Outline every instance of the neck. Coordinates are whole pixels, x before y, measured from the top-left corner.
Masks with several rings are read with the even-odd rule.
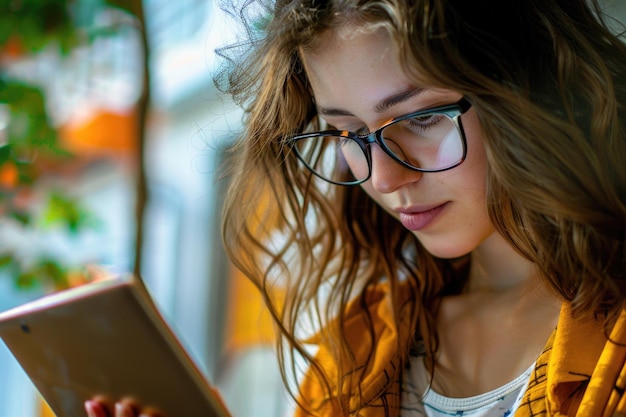
[[[502,236],[493,232],[471,255],[471,263],[468,280],[465,291],[469,293],[474,291],[503,292],[525,288],[536,283],[537,272],[534,264],[524,258],[509,245]]]

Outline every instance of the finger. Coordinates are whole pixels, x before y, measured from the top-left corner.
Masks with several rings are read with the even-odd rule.
[[[85,401],[84,406],[88,417],[108,417],[107,413],[101,405],[97,402],[92,400],[87,400],[89,401]]]
[[[131,405],[128,404],[124,402],[119,402],[115,404],[115,417],[135,417],[135,413]]]
[[[164,417],[159,412],[150,407],[147,408],[142,410],[139,416],[137,417]]]

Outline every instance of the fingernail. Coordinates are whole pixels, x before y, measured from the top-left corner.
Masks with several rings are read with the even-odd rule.
[[[121,403],[116,403],[115,406],[116,414],[115,412],[115,417],[134,417],[134,414],[132,410],[127,404]]]
[[[96,402],[91,400],[87,400],[84,404],[88,417],[104,417],[105,415],[99,403]]]
[[[97,415],[95,413],[94,407],[94,403],[95,402],[87,400],[89,401],[85,401],[84,405],[86,413],[87,413],[88,417],[97,417]]]

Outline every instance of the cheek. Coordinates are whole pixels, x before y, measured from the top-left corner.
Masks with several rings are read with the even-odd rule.
[[[368,196],[382,208],[390,215],[399,221],[400,218],[398,213],[392,210],[389,206],[389,201],[387,201],[383,194],[375,190],[372,184],[371,179],[359,185],[367,194]]]
[[[467,181],[474,184],[473,188],[480,188],[484,194],[487,165],[487,159],[483,141],[483,136],[479,121],[474,111],[470,110],[463,119],[463,127],[467,144],[467,153],[466,160],[458,167],[463,176],[466,176]]]
[[[356,142],[350,141],[340,147],[340,153],[339,157],[346,168],[347,167],[352,173],[355,179],[359,179],[366,178],[369,173],[369,167],[366,156]]]
[[[475,155],[484,156],[484,152],[483,135],[479,120],[474,110],[470,109],[462,118],[462,124],[467,144],[467,151],[468,157]]]
[[[379,203],[380,203],[380,196],[373,188],[371,184],[371,180],[369,180],[359,185],[373,200]]]

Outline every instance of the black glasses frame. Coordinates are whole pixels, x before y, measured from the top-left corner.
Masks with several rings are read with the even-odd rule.
[[[383,151],[395,161],[404,167],[414,171],[425,172],[440,172],[452,169],[458,166],[465,160],[467,153],[467,143],[464,131],[460,117],[470,109],[472,105],[467,99],[463,97],[458,102],[451,104],[422,110],[403,115],[393,119],[387,122],[377,129],[367,134],[359,134],[354,132],[337,130],[329,130],[295,135],[288,138],[288,142],[294,151],[299,160],[315,175],[325,181],[338,185],[357,185],[366,181],[371,177],[372,169],[372,163],[370,145],[374,143],[378,144]],[[409,119],[434,113],[448,116],[454,123],[461,137],[463,148],[463,155],[459,161],[447,167],[435,169],[427,169],[416,167],[399,158],[387,145],[382,135],[382,131],[391,125]],[[368,175],[363,179],[343,182],[333,181],[320,175],[307,163],[305,159],[298,151],[296,144],[299,140],[315,137],[325,137],[323,136],[332,137],[330,136],[345,138],[355,141],[359,146],[365,155],[368,163]]]

